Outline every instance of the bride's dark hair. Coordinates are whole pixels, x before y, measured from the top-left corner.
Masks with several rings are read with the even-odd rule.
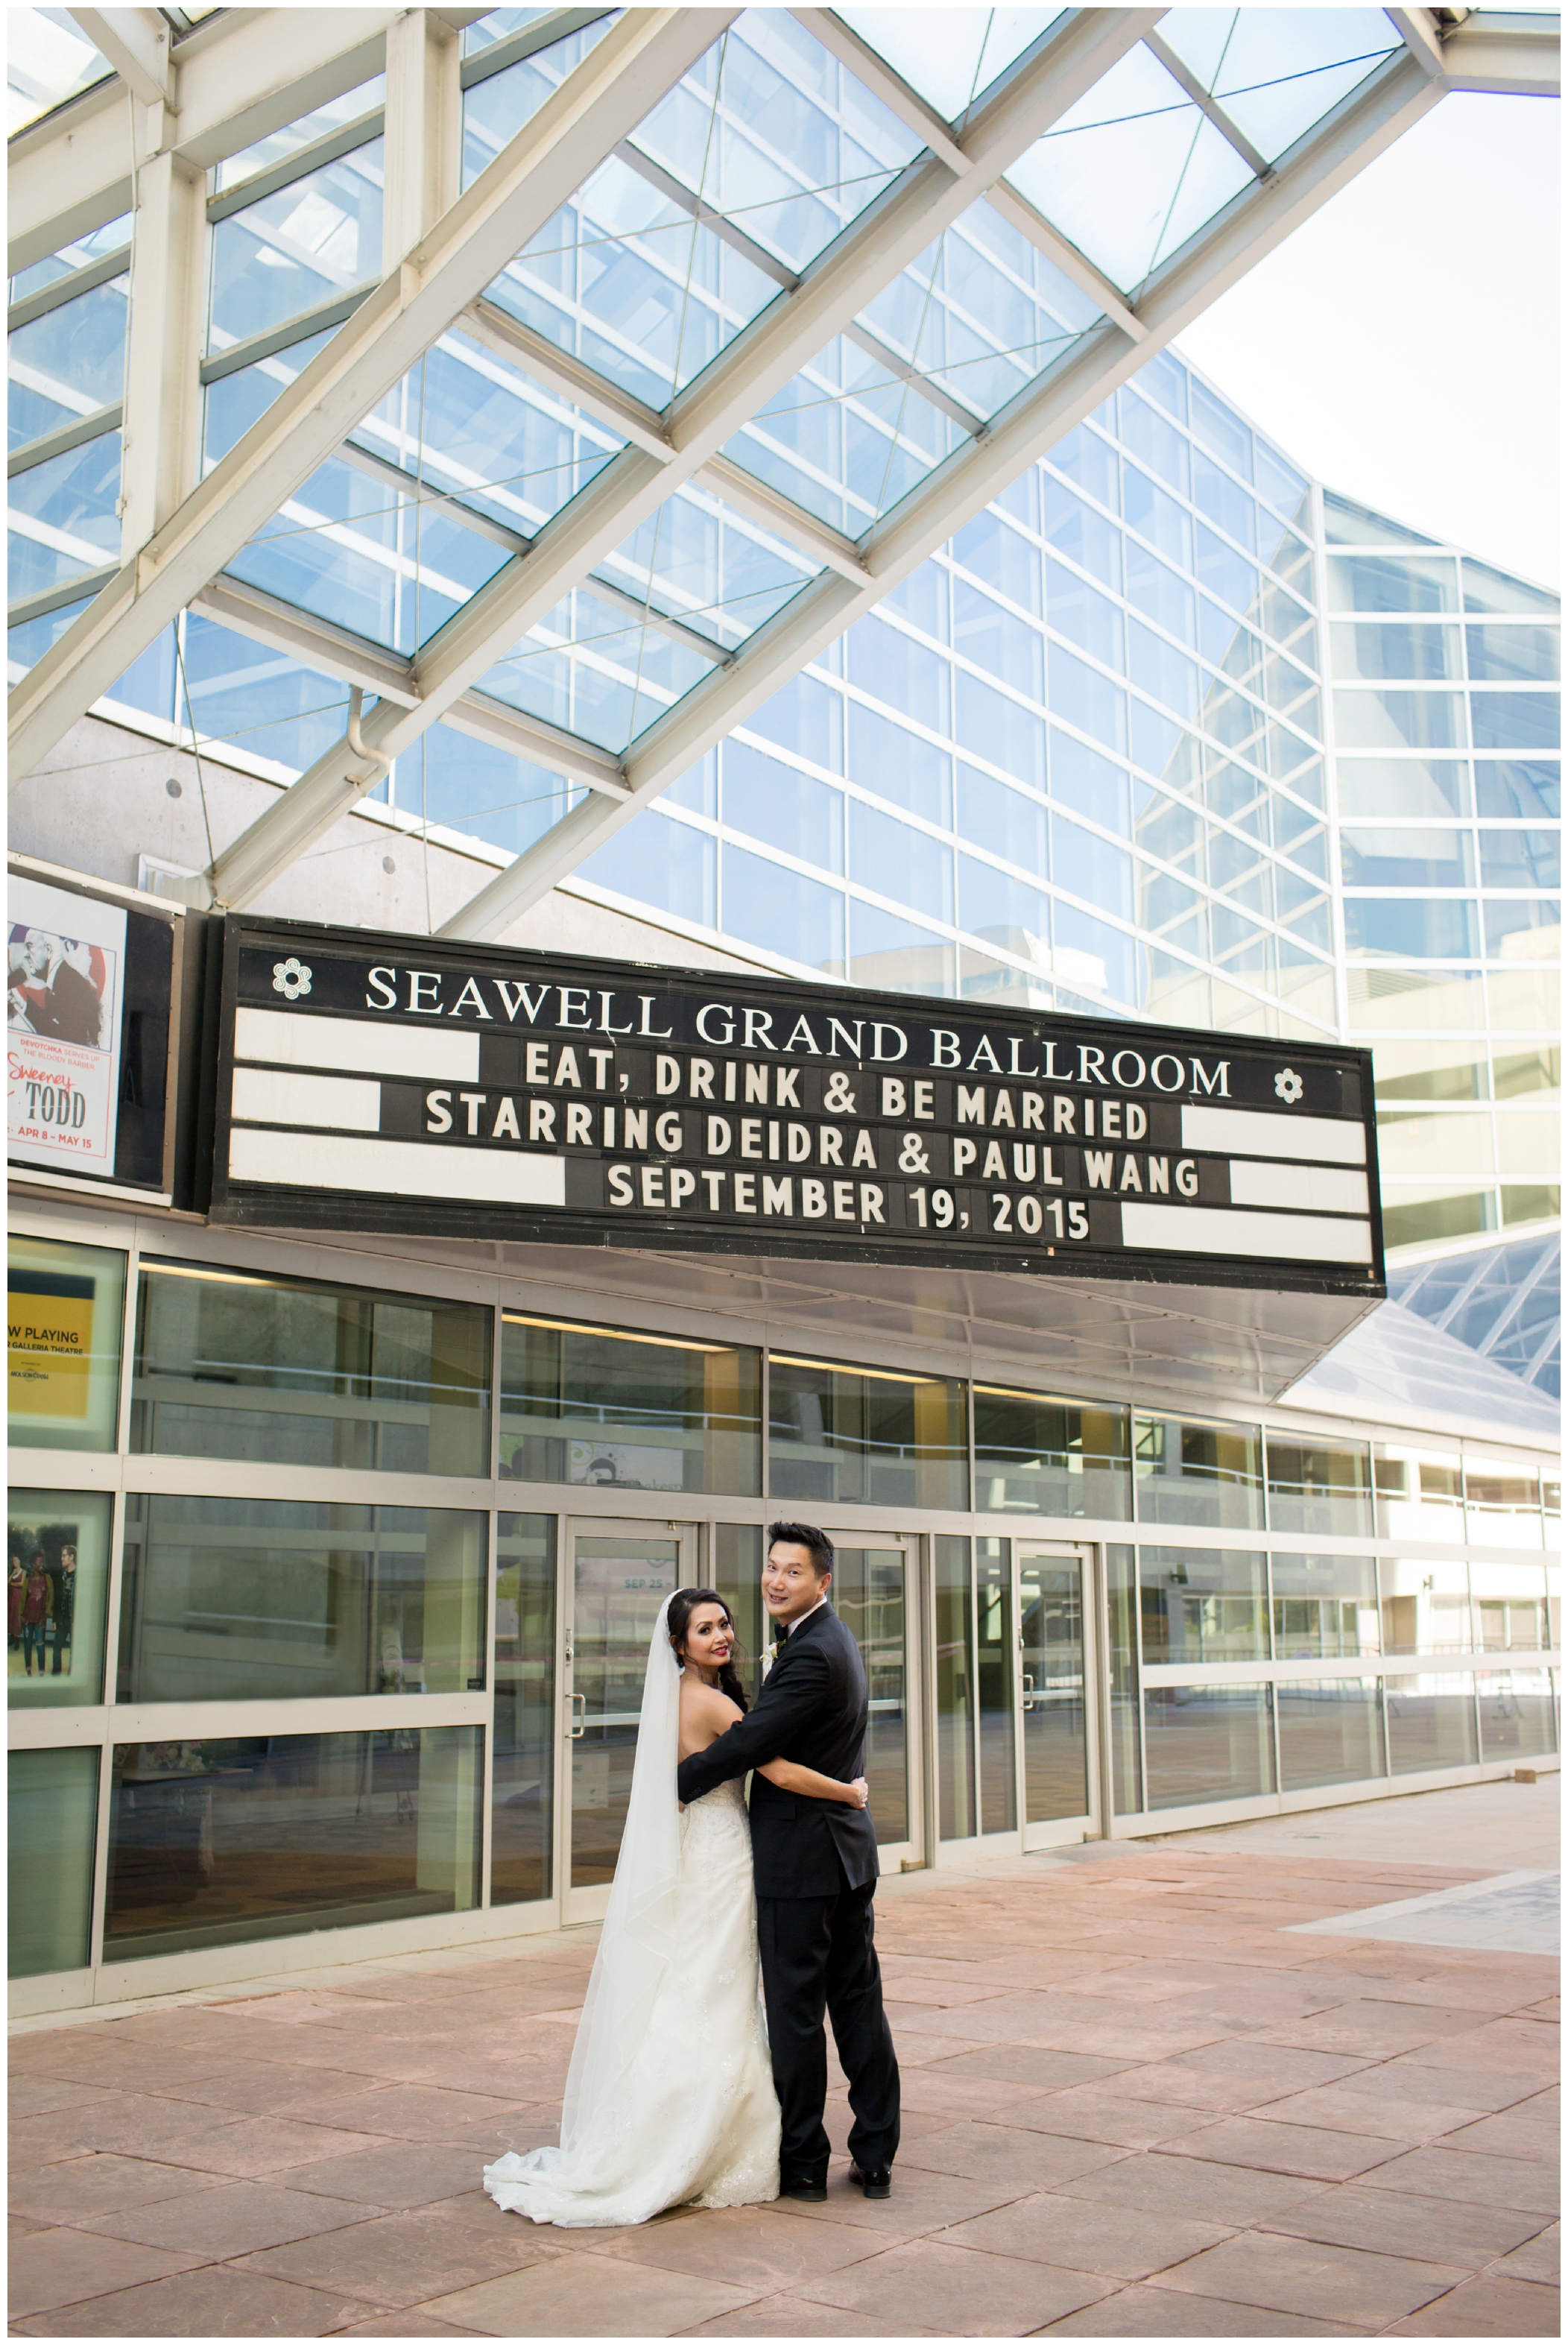
[[[683,1658],[687,1630],[693,1612],[701,1603],[716,1603],[724,1612],[735,1641],[731,1658],[719,1670],[719,1688],[744,1712],[749,1708],[746,1693],[734,1664],[741,1649],[733,1614],[725,1599],[713,1589],[691,1588],[678,1589],[670,1599],[668,1620],[670,1640],[678,1658]]]

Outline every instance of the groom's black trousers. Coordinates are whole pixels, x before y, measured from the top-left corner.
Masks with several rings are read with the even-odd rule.
[[[757,1910],[762,1972],[774,2080],[782,2117],[781,2176],[785,2183],[825,2180],[831,2145],[823,2121],[826,2086],[824,2008],[846,2079],[854,2121],[847,2142],[852,2157],[865,2171],[891,2165],[899,2143],[899,2077],[890,2029],[883,2012],[880,1970],[874,1942],[873,1882],[855,1890],[845,1882],[837,1894],[783,1899],[758,1896]]]

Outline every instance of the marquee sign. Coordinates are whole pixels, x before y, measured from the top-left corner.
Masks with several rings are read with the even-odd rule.
[[[1000,1007],[233,917],[226,924],[212,1218],[222,1223],[511,1238],[1378,1294],[1383,1278],[1370,1053],[1354,1050],[1006,1010]]]

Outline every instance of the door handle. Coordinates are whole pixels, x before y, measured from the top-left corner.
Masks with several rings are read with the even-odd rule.
[[[1035,1706],[1036,1685],[1033,1674],[1026,1671],[1022,1677],[1023,1694],[1020,1707],[1025,1711],[1031,1711]]]
[[[577,1740],[582,1738],[586,1725],[586,1695],[573,1690],[567,1695],[568,1703],[582,1704],[582,1711],[575,1715],[575,1722],[569,1722],[567,1729],[568,1739]]]

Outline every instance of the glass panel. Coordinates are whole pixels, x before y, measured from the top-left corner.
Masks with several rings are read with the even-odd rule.
[[[1380,1680],[1371,1678],[1280,1682],[1277,1687],[1281,1791],[1380,1778],[1384,1772]]]
[[[266,331],[381,273],[382,141],[379,137],[215,224],[211,236],[211,289],[208,350],[217,350]]]
[[[1146,1738],[1148,1780],[1148,1807],[1153,1810],[1259,1796],[1275,1789],[1269,1703],[1270,1688],[1264,1684],[1189,1685],[1146,1691]]]
[[[13,1977],[82,1969],[89,1964],[96,1821],[100,1758],[97,1747],[12,1751],[8,1763],[8,1969]]]
[[[1394,1675],[1384,1681],[1391,1771],[1397,1774],[1473,1765],[1477,1760],[1475,1708],[1470,1675]]]
[[[936,1756],[939,1838],[946,1840],[971,1838],[978,1832],[976,1771],[976,1683],[971,1542],[966,1538],[938,1536],[935,1542],[934,1573],[936,1616]]]
[[[747,1690],[748,1702],[754,1703],[764,1678],[763,1655],[774,1631],[764,1617],[760,1581],[764,1551],[763,1531],[757,1525],[714,1524],[713,1534],[713,1588],[730,1607],[737,1638],[733,1661]]]
[[[1337,690],[1334,696],[1337,739],[1349,750],[1463,748],[1466,740],[1463,697],[1459,694],[1431,690]]]
[[[498,1516],[495,1579],[495,1684],[491,1903],[497,1904],[536,1901],[551,1895],[555,1744],[555,1517],[502,1512]]]
[[[1379,680],[1440,681],[1459,676],[1462,673],[1458,626],[1426,623],[1404,624],[1385,622],[1379,624],[1334,624],[1330,631],[1332,669],[1339,677]]]
[[[760,1489],[760,1354],[749,1348],[635,1335],[508,1315],[503,1322],[501,1461],[501,1479],[660,1491],[693,1490],[753,1496]],[[633,1144],[631,1111],[626,1117],[626,1145]]]
[[[470,1690],[482,1686],[485,1651],[485,1517],[448,1510],[244,1498],[133,1495],[127,1499],[117,1699],[148,1701],[321,1698]]]
[[[607,1884],[613,1877],[629,1799],[649,1645],[660,1606],[677,1585],[682,1553],[678,1539],[641,1537],[631,1528],[625,1536],[576,1535],[573,1562],[573,1614],[568,1643],[572,1710],[572,1887]]]
[[[1474,769],[1478,812],[1483,817],[1555,821],[1561,814],[1561,768],[1556,761],[1478,761]]]
[[[1331,554],[1327,563],[1330,609],[1371,613],[1455,613],[1459,607],[1454,565],[1451,556]]]
[[[8,335],[8,447],[13,450],[122,399],[129,276],[110,280],[52,310]]]
[[[108,62],[61,9],[13,8],[7,11],[8,135],[13,135],[84,88],[108,78],[113,71]]]
[[[1019,1548],[1020,1614],[1026,1822],[1087,1817],[1090,1811],[1085,1676],[1084,1568],[1077,1558],[1043,1557]]]
[[[1277,1660],[1377,1654],[1381,1646],[1376,1565],[1372,1558],[1331,1555],[1276,1555],[1271,1559],[1274,1651]]]
[[[332,96],[319,107],[284,125],[249,147],[218,163],[215,176],[219,192],[232,188],[252,175],[268,168],[310,144],[372,112],[385,102],[385,76],[379,74],[354,87]]]
[[[1543,1670],[1480,1673],[1476,1679],[1482,1761],[1551,1754],[1556,1748],[1556,1721],[1551,1671]]]
[[[897,1845],[910,1838],[909,1818],[905,1555],[901,1548],[840,1548],[836,1550],[832,1589],[833,1607],[858,1641],[868,1685],[869,1712],[864,1768],[870,1788],[869,1804],[879,1846]]]
[[[1475,1650],[1494,1653],[1514,1650],[1539,1651],[1550,1647],[1546,1573],[1542,1563],[1504,1564],[1472,1561],[1470,1567]]]
[[[8,1498],[8,1692],[12,1709],[96,1704],[102,1700],[105,1623],[114,1504],[111,1494],[13,1488]]]
[[[1147,1666],[1184,1665],[1269,1658],[1265,1557],[1259,1554],[1209,1549],[1145,1547],[1140,1551],[1142,1652]]]
[[[876,1372],[774,1354],[770,1358],[770,1489],[776,1497],[817,1502],[929,1507],[961,1511],[966,1505],[966,1452],[964,1386],[956,1380]]]
[[[258,1463],[481,1476],[489,1466],[491,1319],[488,1309],[459,1303],[395,1296],[181,1264],[143,1262],[140,1287],[130,1447],[133,1452],[243,1459]]]
[[[1461,1461],[1457,1454],[1427,1453],[1391,1445],[1374,1444],[1374,1473],[1378,1536],[1384,1538],[1458,1539],[1463,1537]]]
[[[1108,1673],[1110,1694],[1109,1746],[1113,1812],[1118,1814],[1136,1813],[1143,1809],[1138,1719],[1138,1618],[1136,1553],[1131,1547],[1111,1546],[1106,1548],[1109,1643]]]
[[[339,1927],[470,1910],[479,1898],[483,1736],[477,1726],[117,1744],[114,1747],[106,1960],[151,1956]]]
[[[1369,1452],[1364,1445],[1342,1448],[1284,1441],[1270,1436],[1268,1442],[1269,1511],[1270,1526],[1279,1530],[1310,1534],[1332,1533],[1362,1538],[1372,1535],[1372,1518]]]
[[[1470,700],[1473,744],[1478,750],[1530,752],[1556,749],[1560,743],[1560,696],[1554,692],[1539,693],[1491,691],[1473,693]]]
[[[981,1510],[1126,1520],[1132,1515],[1127,1413],[997,1387],[974,1386],[976,1508]]]
[[[116,430],[15,476],[9,487],[9,593],[14,604],[49,591],[78,576],[116,563],[119,553],[120,524],[116,508],[120,491],[121,434]]]
[[[1134,1418],[1134,1468],[1140,1520],[1232,1528],[1261,1528],[1263,1521],[1262,1444],[1259,1426],[1209,1424],[1138,1414]]]
[[[1511,1461],[1490,1460],[1466,1452],[1464,1461],[1465,1487],[1470,1540],[1482,1545],[1539,1548],[1543,1542],[1538,1469]]]
[[[8,1382],[9,1438],[15,1447],[103,1451],[116,1448],[126,1269],[123,1253],[13,1235],[8,1254]]]
[[[1560,632],[1552,626],[1469,625],[1465,630],[1468,674],[1472,681],[1510,681],[1515,678],[1557,678],[1560,673]]]
[[[891,9],[848,8],[836,13],[948,122],[965,114],[986,86],[1060,15],[1061,10]]]
[[[1015,1830],[1017,1824],[1016,1768],[1014,1741],[1015,1723],[1013,1604],[1009,1542],[984,1538],[977,1544],[976,1590],[977,1636],[976,1674],[978,1721],[981,1830],[987,1833]]]
[[[1466,1565],[1458,1559],[1384,1558],[1379,1564],[1381,1590],[1383,1650],[1390,1655],[1467,1652],[1471,1646],[1470,1601]]]

